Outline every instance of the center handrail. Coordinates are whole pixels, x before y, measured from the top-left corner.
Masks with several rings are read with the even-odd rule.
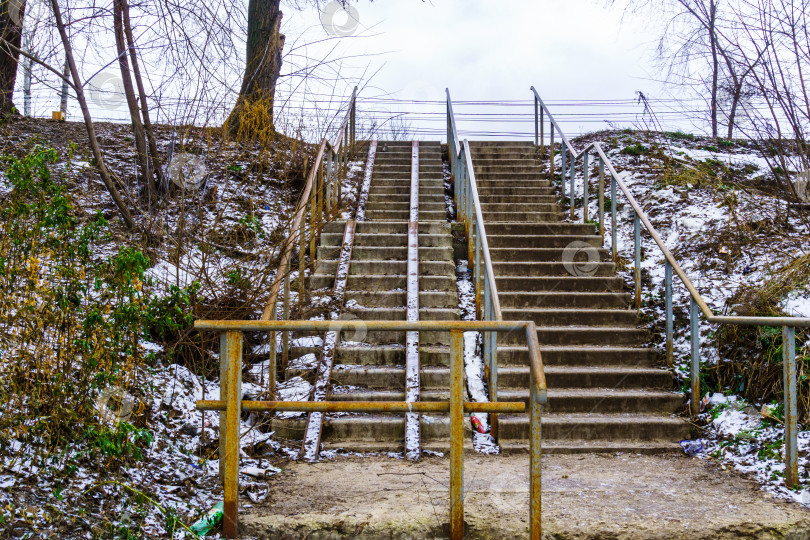
[[[498,292],[474,170],[470,146],[467,140],[459,141],[449,89],[446,89],[448,155],[454,185],[458,217],[463,221],[469,248],[468,263],[472,269],[475,288],[476,314],[482,320],[503,321]],[[483,336],[483,354],[490,400],[497,401],[497,334],[486,331]],[[493,414],[491,418],[491,434],[497,441],[498,433],[497,416]],[[483,306],[480,300],[483,292]]]
[[[571,221],[574,220],[576,200],[574,181],[577,161],[582,160],[583,179],[582,194],[583,223],[588,222],[589,188],[590,179],[589,156],[595,151],[599,162],[599,188],[598,220],[600,232],[604,242],[604,193],[605,167],[609,173],[611,184],[611,249],[614,262],[618,260],[618,243],[616,221],[616,187],[625,197],[633,210],[634,228],[634,274],[636,307],[641,308],[641,235],[642,225],[661,251],[665,259],[666,349],[667,362],[670,367],[674,365],[673,350],[674,317],[672,295],[672,273],[676,274],[690,295],[691,383],[690,408],[692,414],[700,413],[700,314],[710,323],[758,326],[783,326],[783,365],[784,373],[786,486],[792,487],[798,483],[797,438],[797,400],[795,346],[795,327],[810,327],[810,317],[731,316],[714,314],[704,299],[668,248],[632,193],[620,176],[599,142],[591,142],[578,152],[565,135],[533,85],[535,113],[535,143],[539,149],[541,158],[545,156],[544,116],[548,115],[551,135],[549,157],[551,178],[554,179],[554,129],[559,133],[561,140],[561,183],[563,199],[566,193],[566,182],[571,181],[568,189]]]

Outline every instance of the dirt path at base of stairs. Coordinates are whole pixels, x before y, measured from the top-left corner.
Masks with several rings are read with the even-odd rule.
[[[649,538],[729,539],[734,538],[810,538],[810,511],[797,504],[771,496],[753,482],[732,471],[721,469],[717,464],[683,456],[605,455],[584,454],[576,455],[548,455],[543,461],[543,516],[544,538],[628,539]],[[289,462],[284,473],[270,479],[270,494],[264,503],[240,510],[241,533],[256,538],[442,538],[447,536],[449,459],[429,456],[416,464],[388,457],[344,458],[313,464]],[[528,534],[528,455],[491,456],[470,454],[465,456],[465,517],[467,538],[525,538]]]

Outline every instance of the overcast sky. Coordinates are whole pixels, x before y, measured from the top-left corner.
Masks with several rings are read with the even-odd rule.
[[[652,60],[658,30],[638,16],[624,16],[621,7],[607,8],[604,3],[590,0],[518,0],[499,2],[479,0],[437,0],[428,3],[415,0],[363,0],[354,4],[359,25],[346,18],[354,13],[338,12],[331,18],[313,6],[302,11],[285,9],[284,30],[291,40],[310,41],[340,32],[353,34],[310,47],[309,55],[318,57],[338,42],[334,56],[346,56],[342,72],[356,74],[359,67],[376,71],[369,88],[361,92],[361,98],[384,94],[404,100],[445,100],[444,88],[449,88],[454,101],[531,100],[530,86],[534,85],[553,109],[558,110],[565,130],[574,133],[606,128],[605,119],[631,126],[642,108],[634,103],[637,89],[654,98],[672,97],[656,79],[661,78]],[[457,106],[456,114],[496,114],[498,122],[474,123],[472,116],[458,126],[473,132],[533,132],[531,103],[521,107]],[[444,130],[444,119],[439,115],[410,116],[413,129]],[[669,102],[655,104],[666,126],[693,129],[690,123],[668,115]],[[574,105],[574,100],[629,100],[625,105]],[[427,111],[428,105],[400,104],[401,110]],[[508,114],[524,113],[529,117],[504,117]],[[433,106],[430,111],[441,112],[444,106]]]
[[[284,75],[325,60],[332,62],[316,70],[305,84],[300,76],[285,76],[277,90],[278,103],[333,109],[335,103],[323,104],[324,94],[334,94],[341,102],[358,80],[361,86],[358,104],[363,119],[374,117],[380,124],[395,116],[418,138],[442,139],[445,129],[445,88],[451,89],[459,129],[470,138],[533,136],[534,128],[530,86],[535,86],[569,136],[610,127],[639,127],[641,107],[635,101],[637,90],[651,98],[665,100],[673,97],[656,79],[661,78],[652,60],[658,29],[638,16],[623,17],[622,6],[608,8],[603,0],[515,0],[498,2],[481,0],[360,0],[351,4],[350,12],[335,10],[336,2],[321,2],[320,7],[311,0],[283,0],[283,31],[286,36]],[[127,110],[121,93],[113,45],[82,56],[86,77],[95,76],[87,85],[91,95],[90,106],[95,118],[127,120]],[[697,109],[697,104],[682,105],[670,101],[652,101],[665,129],[703,130],[671,108]],[[221,122],[236,99],[244,60],[234,62],[220,94],[226,102],[216,102],[214,122]],[[58,105],[58,92],[34,81],[34,114],[49,116]],[[162,59],[145,59],[149,86],[160,87]],[[159,121],[168,121],[179,116],[166,108],[173,96],[162,95]],[[244,56],[244,35],[233,35],[238,53]],[[464,104],[465,101],[507,101],[507,105]],[[78,107],[72,99],[67,118],[79,119]],[[20,75],[16,103],[22,104]],[[100,92],[92,87],[97,83],[103,86]],[[283,110],[295,114],[294,106]]]

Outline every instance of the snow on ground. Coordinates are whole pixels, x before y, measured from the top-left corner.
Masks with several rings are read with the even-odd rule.
[[[761,284],[778,268],[807,252],[810,216],[791,211],[787,228],[791,234],[772,233],[768,226],[776,216],[784,215],[784,203],[751,186],[768,179],[767,161],[743,146],[734,145],[722,151],[707,147],[705,141],[668,140],[674,157],[693,165],[698,161],[713,160],[732,167],[740,181],[712,187],[685,183],[661,184],[660,174],[649,157],[628,155],[621,150],[635,144],[649,145],[648,141],[639,135],[608,132],[586,136],[573,142],[578,149],[591,141],[599,140],[621,177],[687,275],[715,314],[736,314],[730,298],[741,286]],[[756,477],[768,491],[810,505],[810,491],[803,489],[795,492],[784,487],[782,455],[784,430],[778,421],[761,416],[762,403],[752,405],[737,397],[714,393],[698,420],[707,423],[704,438],[683,444],[688,453],[706,458],[714,458]],[[665,347],[663,290],[664,284],[664,256],[642,225],[642,317],[652,321],[653,345],[663,351]],[[689,294],[675,275],[673,299],[675,314],[674,356],[676,373],[684,382],[690,377]],[[633,286],[633,210],[617,187],[617,231],[619,256],[628,264],[620,273],[629,285]],[[701,362],[709,366],[721,360],[714,339],[718,326],[701,322]],[[788,296],[782,305],[785,311],[796,316],[810,316],[810,292],[802,286]],[[598,220],[598,160],[591,159],[589,219]],[[800,476],[807,478],[810,431],[799,431]],[[611,245],[609,204],[605,206],[605,248]],[[578,161],[575,192],[581,198],[583,183],[581,165]],[[606,175],[605,199],[610,199],[610,185]],[[581,222],[583,215],[580,203],[574,215]]]

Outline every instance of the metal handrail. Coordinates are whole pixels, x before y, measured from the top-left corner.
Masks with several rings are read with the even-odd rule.
[[[530,432],[530,538],[538,540],[542,537],[541,522],[542,505],[541,490],[541,408],[548,396],[535,324],[531,321],[308,321],[227,321],[197,321],[194,329],[220,331],[220,352],[221,390],[219,400],[199,400],[196,405],[197,410],[220,411],[220,436],[219,447],[220,469],[224,497],[223,530],[225,538],[235,538],[238,530],[238,474],[240,447],[240,416],[242,411],[265,412],[279,411],[388,413],[397,412],[450,412],[450,538],[460,540],[464,535],[463,485],[464,449],[464,413],[479,412],[524,412],[527,404],[521,402],[494,402],[476,403],[464,401],[464,354],[463,335],[464,331],[501,332],[522,331],[525,336],[531,365]],[[272,401],[242,401],[241,375],[244,340],[243,331],[284,332],[295,331],[338,332],[345,331],[449,331],[451,335],[450,402],[410,402],[402,401],[362,402],[329,401],[315,402]]]
[[[325,135],[321,141],[313,164],[309,171],[303,191],[297,203],[289,234],[284,244],[280,260],[261,319],[268,320],[277,318],[278,298],[283,286],[283,317],[290,318],[290,261],[294,246],[298,242],[299,256],[299,304],[303,306],[304,290],[305,254],[309,246],[310,265],[314,264],[316,247],[324,224],[337,213],[341,197],[341,178],[348,170],[349,150],[356,144],[356,111],[357,87],[355,87],[347,104],[347,109],[332,144]],[[270,396],[274,394],[276,374],[276,362],[270,361],[268,379]],[[281,342],[283,365],[287,364],[289,352],[289,334],[285,333]],[[276,360],[276,335],[270,334],[270,358]]]
[[[457,214],[464,222],[469,249],[469,263],[472,269],[476,295],[476,312],[481,320],[503,321],[503,317],[487,237],[469,143],[467,140],[459,141],[449,89],[446,89],[447,99],[447,130],[448,152],[455,191]],[[483,350],[490,401],[497,401],[497,336],[493,333],[485,333],[483,337]],[[492,415],[491,420],[491,434],[497,441],[498,431],[497,415]],[[483,306],[480,300],[483,291]],[[483,273],[481,263],[483,258]]]
[[[550,170],[553,179],[554,171],[553,135],[555,126],[562,140],[561,151],[562,165],[561,184],[564,199],[566,188],[566,175],[570,180],[569,198],[571,219],[573,220],[576,200],[574,179],[576,162],[581,159],[584,176],[582,195],[583,222],[588,222],[589,155],[596,152],[599,162],[599,219],[600,232],[604,240],[604,206],[603,202],[605,167],[610,175],[611,187],[611,215],[612,255],[614,262],[618,260],[616,216],[616,186],[622,192],[632,207],[634,222],[634,273],[636,308],[641,306],[641,225],[649,233],[665,258],[666,352],[668,365],[673,366],[673,328],[674,320],[672,296],[672,272],[678,277],[690,295],[691,383],[690,408],[693,415],[700,412],[700,396],[699,379],[700,313],[710,323],[758,326],[782,326],[784,342],[791,346],[783,346],[786,456],[786,485],[792,487],[798,483],[797,440],[797,405],[795,344],[795,327],[810,327],[810,318],[800,317],[728,316],[715,315],[667,247],[643,210],[618,173],[599,143],[594,141],[578,152],[564,134],[548,108],[543,102],[536,89],[532,86],[535,102],[535,144],[540,148],[541,158],[545,155],[543,116],[548,113],[551,130]],[[570,166],[566,168],[566,153],[570,154]]]

